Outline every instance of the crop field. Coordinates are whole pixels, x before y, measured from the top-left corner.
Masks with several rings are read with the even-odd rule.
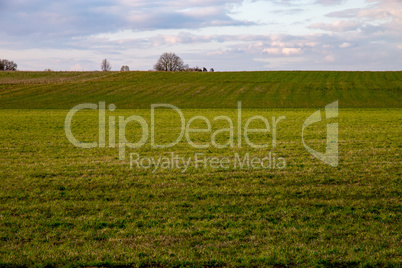
[[[402,260],[401,203],[402,147],[402,72],[265,72],[217,73],[99,72],[0,72],[0,266],[13,267],[319,267],[400,267]],[[318,152],[325,153],[328,148],[328,125],[338,123],[338,163],[332,166],[315,157],[306,149],[306,145]],[[336,101],[340,104],[337,117],[329,118],[324,107]],[[321,119],[306,127],[304,122],[319,109]],[[91,105],[71,115],[72,108],[85,103]],[[152,109],[151,104],[171,104],[166,106]],[[159,149],[156,145],[173,145]],[[91,143],[93,148],[80,148]]]
[[[321,108],[334,100],[339,100],[341,108],[401,108],[401,94],[402,72],[330,72],[318,71],[280,72],[246,72],[216,73],[180,72],[174,73],[154,72],[30,72],[0,73],[0,104],[3,109],[23,108],[44,109],[70,109],[78,103],[106,101],[114,104],[120,109],[133,109],[144,108],[149,109],[150,105],[156,103],[169,103],[182,109],[187,108],[237,108],[237,101],[242,101],[244,107],[269,109],[274,108]]]

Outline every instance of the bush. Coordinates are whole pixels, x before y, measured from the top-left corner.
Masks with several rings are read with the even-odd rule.
[[[4,59],[2,60],[0,60],[0,71],[16,71],[17,69],[17,64],[12,61],[11,61]]]

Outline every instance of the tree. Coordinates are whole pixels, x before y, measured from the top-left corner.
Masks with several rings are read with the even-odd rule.
[[[120,70],[121,71],[130,71],[128,66],[127,65],[123,65]]]
[[[101,64],[101,70],[104,71],[110,71],[112,67],[111,68],[110,62],[106,59],[104,59]]]
[[[165,53],[160,56],[158,62],[154,65],[154,69],[157,71],[173,71],[171,72],[177,71],[181,71],[185,70],[186,65],[185,67],[183,60],[178,56],[174,53]]]
[[[17,64],[12,61],[9,61],[5,59],[1,60],[0,61],[0,71],[16,71],[17,69]]]
[[[210,68],[210,72],[214,72],[214,69],[212,68]]]

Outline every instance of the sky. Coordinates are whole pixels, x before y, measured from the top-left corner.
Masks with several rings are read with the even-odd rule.
[[[85,71],[100,70],[101,59],[108,58],[113,70],[120,70],[122,65],[128,65],[131,70],[151,70],[161,54],[165,52],[174,52],[192,67],[213,68],[217,71],[311,70],[340,70],[381,71],[402,70],[402,0],[194,0],[93,0],[0,0],[0,59],[12,60],[18,64],[18,69],[38,71],[49,69],[56,71]]]

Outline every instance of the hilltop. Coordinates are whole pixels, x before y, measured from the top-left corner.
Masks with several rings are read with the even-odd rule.
[[[104,101],[115,104],[119,108],[148,108],[151,103],[167,103],[176,105],[181,108],[235,108],[238,101],[242,101],[244,108],[300,108],[321,107],[337,99],[342,107],[364,108],[401,107],[402,72],[346,72],[324,71],[269,71],[267,72],[218,72],[210,73],[188,72],[28,72],[0,72],[0,108],[20,109],[25,108],[53,108],[68,109],[82,102],[93,102]]]

